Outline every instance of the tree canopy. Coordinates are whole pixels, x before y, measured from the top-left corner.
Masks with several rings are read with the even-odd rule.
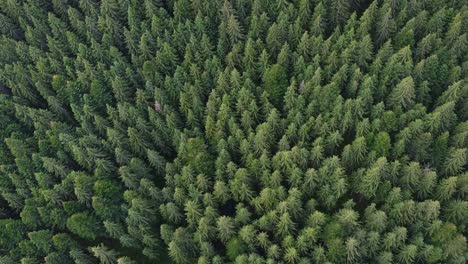
[[[468,9],[467,1],[363,0],[163,0],[0,0],[0,263],[102,263],[107,264],[166,263],[466,263],[468,258]]]

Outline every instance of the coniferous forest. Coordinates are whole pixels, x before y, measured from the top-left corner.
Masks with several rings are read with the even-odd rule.
[[[43,0],[0,0],[0,264],[81,264],[96,263],[111,264],[162,263],[235,264],[428,263],[464,264],[468,259],[468,3],[462,0]]]

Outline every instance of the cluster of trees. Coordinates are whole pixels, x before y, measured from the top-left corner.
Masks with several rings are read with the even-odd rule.
[[[191,0],[0,0],[0,264],[141,263],[465,263],[468,258],[468,9],[465,1],[431,0],[351,0]]]

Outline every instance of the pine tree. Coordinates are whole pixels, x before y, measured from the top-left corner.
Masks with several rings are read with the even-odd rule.
[[[225,243],[235,234],[234,229],[235,227],[234,222],[230,217],[224,216],[220,216],[217,221],[217,225],[218,235],[221,240]]]
[[[263,80],[264,90],[268,93],[268,97],[272,104],[278,108],[281,101],[288,85],[287,76],[283,67],[279,64],[275,64],[264,73]]]
[[[0,263],[138,263],[154,262],[195,263],[466,263],[467,194],[468,98],[466,81],[467,38],[466,5],[464,1],[298,1],[116,0],[83,0],[21,1],[9,0],[0,2]]]
[[[110,264],[117,263],[117,252],[108,248],[102,244],[101,245],[93,247],[90,248],[90,250],[93,254],[95,256],[99,259],[101,263]]]
[[[410,108],[414,103],[415,95],[414,83],[412,78],[410,77],[406,77],[408,78],[403,79],[395,88],[392,92],[389,103],[395,107],[400,106],[401,106],[406,109]]]

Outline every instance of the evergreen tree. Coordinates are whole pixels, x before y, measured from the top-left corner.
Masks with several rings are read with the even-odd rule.
[[[19,1],[0,1],[0,263],[411,263],[465,263],[467,259],[468,180],[467,167],[468,130],[467,41],[467,1],[363,1],[169,0],[83,0]]]

